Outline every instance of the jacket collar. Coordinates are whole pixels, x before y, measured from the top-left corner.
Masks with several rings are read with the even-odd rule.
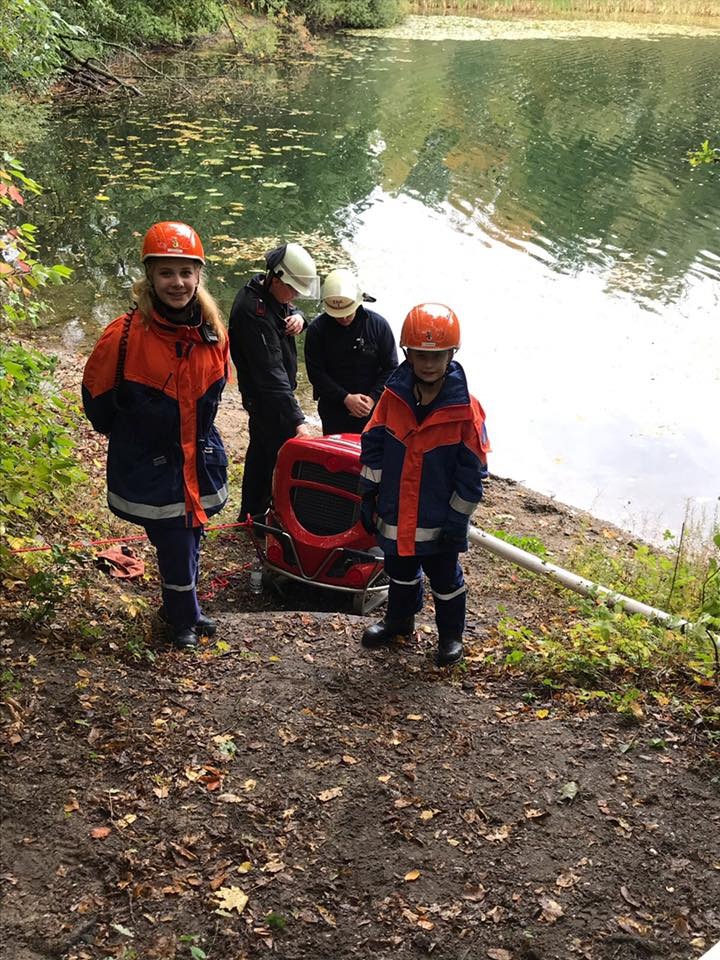
[[[464,371],[460,364],[455,361],[451,361],[449,370],[430,416],[432,418],[440,411],[449,407],[464,406],[468,408],[468,416],[472,415],[469,410],[470,396]],[[385,386],[414,411],[417,405],[413,390],[415,380],[412,368],[406,359],[399,366],[391,375]]]
[[[202,342],[202,337],[200,331],[200,325],[193,326],[173,324],[164,318],[153,309],[151,316],[151,326],[154,331],[160,335],[169,339],[198,342]]]

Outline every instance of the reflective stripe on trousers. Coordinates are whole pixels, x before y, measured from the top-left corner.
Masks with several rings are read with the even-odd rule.
[[[199,572],[200,541],[203,527],[165,527],[160,525],[146,524],[145,528],[150,541],[156,549],[162,588],[162,597],[165,616],[170,625],[177,628],[195,626],[201,612],[197,597],[196,588]]]
[[[461,638],[465,627],[466,589],[462,569],[458,561],[458,551],[450,551],[424,556],[400,557],[385,555],[384,568],[390,580],[386,617],[387,622],[393,624],[401,623],[420,611],[423,605],[423,572],[428,576],[435,603],[435,617],[439,636],[445,638]]]

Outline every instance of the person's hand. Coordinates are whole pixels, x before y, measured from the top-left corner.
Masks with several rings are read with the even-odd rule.
[[[301,333],[304,327],[304,319],[302,313],[297,312],[290,315],[285,321],[285,332],[287,336],[296,336]]]
[[[466,548],[467,544],[469,520],[468,522],[457,524],[447,524],[442,527],[439,540],[441,544],[446,546],[450,549],[454,549],[461,550]]]
[[[369,415],[373,409],[374,403],[371,397],[361,394],[348,394],[344,400],[344,404],[352,417],[363,418]]]
[[[360,511],[360,519],[363,527],[368,534],[374,535],[376,532],[376,509],[377,497],[375,492],[364,494],[361,502]]]
[[[308,426],[305,422],[301,422],[297,424],[295,432],[295,437],[308,437],[311,435]]]

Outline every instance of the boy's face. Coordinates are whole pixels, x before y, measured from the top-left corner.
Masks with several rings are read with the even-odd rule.
[[[442,378],[452,357],[452,350],[436,351],[407,349],[407,359],[410,364],[417,379],[422,382],[432,383]]]

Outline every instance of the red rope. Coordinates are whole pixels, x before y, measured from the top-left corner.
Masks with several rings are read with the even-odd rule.
[[[147,535],[133,535],[133,536],[110,538],[87,541],[80,541],[69,544],[62,549],[80,549],[92,546],[104,545],[116,543],[125,543],[142,541],[148,539]],[[250,517],[246,521],[227,524],[221,524],[205,527],[207,531],[223,530],[234,528],[247,528],[252,526],[252,521]],[[44,545],[42,546],[37,546],[11,549],[10,553],[39,552],[53,550],[53,545]]]

